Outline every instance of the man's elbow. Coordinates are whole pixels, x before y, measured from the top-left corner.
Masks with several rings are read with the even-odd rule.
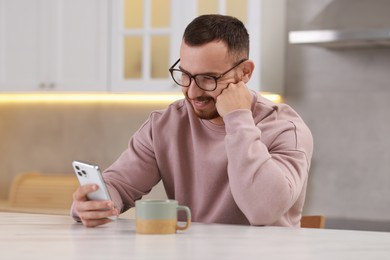
[[[288,195],[282,195],[282,194],[276,198],[269,200],[265,203],[253,205],[253,209],[246,209],[247,213],[244,212],[250,224],[254,226],[267,226],[271,225],[281,219],[284,214],[288,211],[291,206],[291,197]]]

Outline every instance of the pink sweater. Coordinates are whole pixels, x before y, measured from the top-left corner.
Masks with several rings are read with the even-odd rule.
[[[252,110],[237,110],[224,117],[225,126],[218,126],[195,116],[189,103],[184,100],[177,101],[164,110],[153,112],[150,117],[131,138],[127,150],[103,173],[113,200],[122,212],[134,206],[134,202],[146,194],[162,179],[168,198],[178,200],[180,204],[190,206],[193,222],[261,225],[300,226],[301,213],[304,203],[313,143],[311,132],[295,111],[285,104],[275,104],[253,92]]]

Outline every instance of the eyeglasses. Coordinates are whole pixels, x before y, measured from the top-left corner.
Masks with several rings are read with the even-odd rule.
[[[234,69],[242,63],[248,60],[247,58],[241,60],[232,67],[223,73],[218,76],[214,76],[206,74],[200,74],[192,75],[187,72],[177,69],[173,68],[180,62],[179,58],[169,69],[171,76],[175,83],[183,87],[189,87],[191,84],[193,78],[195,82],[198,87],[203,90],[208,91],[214,91],[217,87],[217,81]]]

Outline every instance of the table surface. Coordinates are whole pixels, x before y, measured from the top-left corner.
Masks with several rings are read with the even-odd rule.
[[[87,228],[80,224],[73,221],[70,216],[0,212],[0,259],[7,259],[145,259],[270,259],[390,259],[390,233],[386,232],[353,231],[343,230],[291,228],[275,227],[261,227],[230,225],[193,223],[188,230],[169,235],[140,235],[135,233],[135,221],[130,219],[119,219],[114,222],[95,228]]]

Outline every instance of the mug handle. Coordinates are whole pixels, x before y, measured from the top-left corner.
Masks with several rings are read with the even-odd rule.
[[[186,206],[181,206],[180,204],[177,208],[177,212],[180,211],[185,211],[187,216],[187,220],[185,225],[183,226],[176,225],[178,226],[176,226],[176,230],[185,230],[190,226],[191,222],[191,213],[190,209]]]

